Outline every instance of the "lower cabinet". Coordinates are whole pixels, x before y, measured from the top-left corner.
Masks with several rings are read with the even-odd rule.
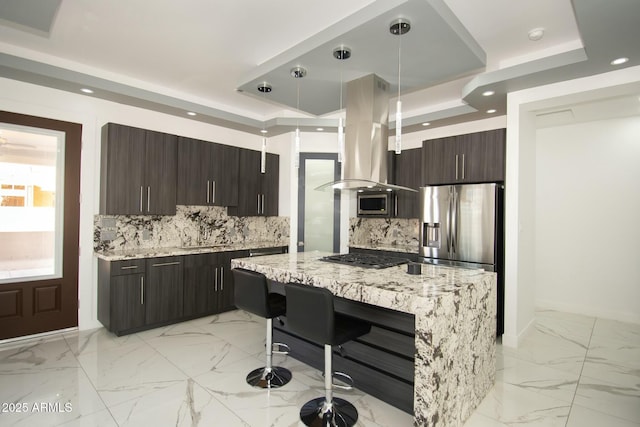
[[[235,309],[233,278],[231,272],[231,260],[235,258],[248,257],[250,250],[235,251],[116,261],[98,260],[98,320],[109,330],[118,336],[194,318]]]
[[[183,312],[183,256],[176,257],[151,258],[146,260],[146,283],[144,288],[145,292],[144,298],[145,304],[145,324],[150,325],[170,322],[182,318]]]
[[[231,272],[231,259],[249,256],[249,251],[232,251],[227,252],[199,254],[184,256],[184,270],[183,317],[197,317],[231,310],[235,309],[233,280]]]

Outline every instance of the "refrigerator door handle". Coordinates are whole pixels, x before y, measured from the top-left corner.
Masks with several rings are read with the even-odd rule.
[[[448,202],[448,207],[446,217],[446,223],[447,231],[446,240],[447,250],[447,254],[451,254],[451,217],[452,201],[452,197],[451,190],[449,190],[449,196],[447,200]]]
[[[457,240],[458,236],[457,229],[458,220],[457,222],[458,210],[458,194],[455,188],[453,188],[451,197],[452,205],[450,209],[451,221],[451,226],[450,230],[451,236],[451,253],[455,254],[457,250]]]

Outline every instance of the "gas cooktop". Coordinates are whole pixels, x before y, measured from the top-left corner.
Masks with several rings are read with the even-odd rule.
[[[346,254],[325,256],[321,259],[325,261],[360,267],[380,269],[387,268],[408,263],[408,259],[401,258],[382,255],[355,253],[350,253]]]

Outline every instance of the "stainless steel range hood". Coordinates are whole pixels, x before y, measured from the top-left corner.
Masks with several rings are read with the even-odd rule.
[[[387,175],[389,96],[390,84],[373,74],[371,74],[347,83],[346,92],[346,115],[345,148],[343,159],[343,179],[325,184],[316,188],[316,190],[347,190],[388,191],[394,190],[417,191],[410,188],[389,184]]]

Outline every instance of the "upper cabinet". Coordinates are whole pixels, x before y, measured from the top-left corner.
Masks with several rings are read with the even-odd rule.
[[[238,194],[239,148],[183,137],[178,137],[178,159],[177,204],[181,205],[218,206],[236,206],[238,202]]]
[[[279,156],[271,153],[266,153],[265,173],[261,173],[261,154],[259,151],[244,149],[240,149],[239,166],[239,174],[238,199],[237,206],[229,206],[228,211],[229,215],[242,216],[278,216],[279,175]]]
[[[433,185],[463,183],[500,182],[505,180],[505,129],[494,130],[424,141],[422,155],[422,179],[423,185]]]
[[[422,163],[422,148],[403,150],[399,155],[392,151],[389,152],[389,169],[392,179],[392,183],[398,185],[418,190],[421,185],[422,179],[421,173]],[[394,216],[398,218],[419,218],[418,192],[400,191],[395,191],[395,201]]]
[[[102,129],[100,200],[100,213],[108,215],[174,215],[176,211],[177,155],[177,136],[111,123],[107,123]]]

